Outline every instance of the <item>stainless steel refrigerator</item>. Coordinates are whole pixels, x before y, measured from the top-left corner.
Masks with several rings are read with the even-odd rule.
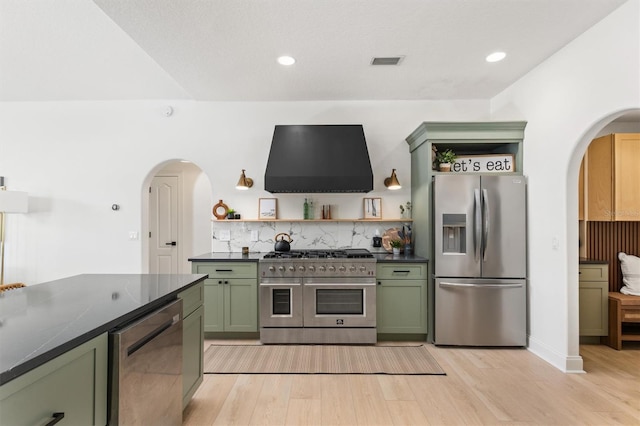
[[[435,345],[490,346],[526,346],[526,204],[525,181],[524,176],[447,174],[435,176],[433,189],[435,288]]]

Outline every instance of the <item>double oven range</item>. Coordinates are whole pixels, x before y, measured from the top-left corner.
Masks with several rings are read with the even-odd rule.
[[[267,344],[375,344],[377,340],[376,333],[376,282],[375,278],[376,260],[367,249],[345,249],[341,250],[308,250],[268,253],[259,261],[260,335],[261,342]]]

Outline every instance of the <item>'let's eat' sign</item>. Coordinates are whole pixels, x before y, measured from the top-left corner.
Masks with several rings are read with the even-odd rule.
[[[465,172],[494,173],[515,172],[514,154],[492,154],[490,155],[481,155],[457,156],[455,162],[451,167],[451,172],[465,173]]]

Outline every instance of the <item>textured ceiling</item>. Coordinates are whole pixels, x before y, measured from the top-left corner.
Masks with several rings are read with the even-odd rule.
[[[214,101],[490,99],[617,8],[624,0],[205,0],[1,0],[0,4],[0,53],[3,83],[0,87],[0,100],[144,99],[177,98]],[[399,66],[371,66],[372,56],[405,56]],[[508,52],[506,60],[489,64],[483,58],[496,49]],[[288,69],[277,64],[275,58],[284,53],[296,57],[297,63]]]

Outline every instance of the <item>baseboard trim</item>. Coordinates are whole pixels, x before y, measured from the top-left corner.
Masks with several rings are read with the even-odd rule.
[[[571,356],[562,354],[551,348],[533,337],[529,336],[529,344],[527,349],[534,354],[565,373],[584,373],[583,364],[583,360],[581,356]]]

